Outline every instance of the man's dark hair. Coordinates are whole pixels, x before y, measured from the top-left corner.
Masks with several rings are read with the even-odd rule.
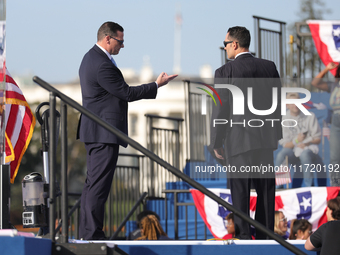
[[[109,35],[114,37],[117,36],[117,31],[124,32],[124,28],[117,23],[113,22],[106,22],[102,24],[98,31],[97,36],[97,41],[98,41],[102,40],[105,36]]]
[[[244,27],[236,26],[228,29],[229,37],[230,37],[238,42],[240,47],[242,48],[246,48],[248,49],[250,45],[251,38],[249,30],[248,30]]]
[[[333,199],[330,199],[327,203],[327,205],[332,212],[331,214],[334,219],[336,220],[340,220],[340,198],[339,196]]]

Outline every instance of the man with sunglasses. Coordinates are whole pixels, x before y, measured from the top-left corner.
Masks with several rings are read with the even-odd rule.
[[[97,35],[97,42],[85,55],[80,66],[79,73],[83,106],[87,109],[126,134],[128,130],[127,119],[128,102],[144,99],[152,99],[156,97],[158,88],[173,80],[177,75],[168,75],[164,72],[159,75],[156,81],[138,86],[130,86],[125,82],[124,78],[115,61],[111,55],[117,55],[124,46],[124,30],[119,24],[112,22],[105,22],[99,29]],[[87,153],[87,174],[81,198],[81,208],[79,234],[80,238],[87,240],[93,240],[106,239],[103,231],[104,205],[110,191],[112,181],[118,157],[119,150],[119,146],[127,147],[127,144],[98,124],[94,122],[84,115],[81,115],[79,122],[77,137],[84,143]]]
[[[249,52],[250,34],[246,28],[237,26],[229,29],[225,38],[224,45],[228,58],[232,60],[215,71],[215,84],[227,84],[235,86],[238,94],[226,88],[217,89],[223,103],[213,107],[212,120],[228,120],[228,125],[215,125],[215,121],[211,128],[211,141],[210,148],[216,158],[223,161],[226,166],[230,166],[237,171],[227,173],[228,185],[231,191],[233,207],[249,215],[250,193],[251,184],[257,191],[257,201],[255,219],[271,230],[274,230],[275,182],[275,173],[263,172],[261,166],[273,167],[273,152],[282,136],[280,95],[277,99],[277,109],[267,115],[256,115],[248,108],[251,103],[256,110],[265,111],[271,109],[273,98],[273,87],[280,93],[281,85],[276,67],[272,61],[256,58]],[[248,223],[235,216],[234,220],[235,228],[235,237],[241,239],[251,239],[250,227]],[[255,239],[267,239],[266,235],[257,230]],[[244,114],[234,114],[235,108],[244,108]],[[241,92],[243,93],[245,100],[241,103]],[[257,172],[243,171],[257,168]],[[252,96],[250,96],[248,88],[252,88]],[[267,119],[276,120],[266,123]]]

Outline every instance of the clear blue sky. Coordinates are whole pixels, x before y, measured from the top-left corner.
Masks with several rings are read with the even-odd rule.
[[[221,65],[221,57],[219,49],[229,27],[239,25],[247,27],[253,36],[254,26],[252,15],[255,15],[287,22],[288,25],[298,20],[299,0],[240,0],[236,1],[224,0],[191,0],[173,1],[151,0],[137,1],[127,0],[123,1],[103,0],[61,0],[57,1],[35,0],[29,1],[7,0],[7,67],[12,75],[37,75],[48,82],[67,82],[77,79],[79,66],[83,56],[96,42],[96,34],[100,25],[106,21],[114,21],[122,25],[125,31],[125,46],[115,58],[119,67],[126,68],[132,68],[139,72],[143,64],[143,57],[148,55],[155,74],[165,71],[172,74],[173,64],[175,15],[179,3],[183,17],[182,30],[181,63],[182,74],[191,75],[198,75],[200,66],[210,64],[214,70]],[[339,19],[340,0],[324,0],[326,8],[334,10],[329,14],[323,17],[330,20]]]

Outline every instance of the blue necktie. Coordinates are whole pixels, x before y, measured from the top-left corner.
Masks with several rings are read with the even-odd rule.
[[[117,67],[117,65],[114,59],[112,57],[111,59],[112,63]]]

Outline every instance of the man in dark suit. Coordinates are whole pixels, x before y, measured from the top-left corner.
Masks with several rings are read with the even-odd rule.
[[[269,168],[274,166],[273,159],[273,152],[277,147],[278,140],[282,137],[280,92],[281,85],[276,67],[273,62],[256,58],[249,52],[250,34],[245,27],[233,27],[228,30],[224,43],[228,58],[232,60],[215,71],[215,88],[219,84],[227,84],[235,86],[238,94],[226,88],[221,88],[217,90],[222,100],[222,105],[213,106],[210,150],[212,149],[217,159],[222,160],[236,171],[227,173],[229,187],[231,191],[232,201],[234,207],[249,215],[250,189],[253,184],[257,194],[257,202],[255,219],[270,229],[274,230],[275,182],[275,173],[262,172],[262,166]],[[248,223],[235,216],[234,220],[236,233],[236,238],[245,239],[251,239],[250,227]],[[258,230],[255,238],[260,239],[268,238]],[[261,114],[275,106],[275,99],[277,104],[276,109],[261,115],[256,110],[261,110]],[[278,96],[273,100],[273,88],[277,89]],[[242,103],[240,90],[246,99]],[[253,93],[250,97],[248,88],[252,88]],[[235,114],[236,111],[244,108],[243,112]],[[254,107],[249,109],[249,104]],[[251,103],[245,103],[251,99]]]
[[[127,134],[128,130],[127,122],[128,102],[144,99],[151,99],[156,97],[157,89],[166,84],[178,75],[168,75],[164,72],[160,74],[155,82],[150,83],[138,86],[130,86],[126,83],[122,74],[111,55],[117,55],[124,46],[124,30],[119,24],[112,22],[105,22],[98,30],[96,45],[85,54],[80,67],[79,72],[82,95],[83,106],[104,120],[117,128],[121,131]],[[84,186],[81,199],[81,209],[79,233],[81,239],[87,240],[106,239],[103,230],[104,206],[109,193],[117,161],[119,149],[119,145],[127,148],[127,144],[105,129],[91,120],[87,117],[82,115],[79,120],[78,135],[81,141],[85,143],[85,147],[87,152],[87,175]]]

